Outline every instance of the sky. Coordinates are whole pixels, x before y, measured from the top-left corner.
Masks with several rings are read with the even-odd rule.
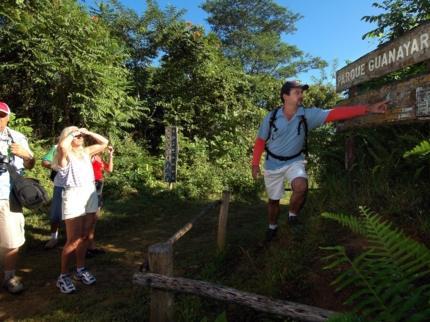
[[[376,28],[376,24],[372,24],[360,19],[364,16],[378,15],[386,12],[371,5],[375,2],[383,2],[376,0],[304,0],[298,1],[274,0],[280,5],[295,13],[299,13],[304,17],[296,23],[296,34],[283,36],[282,40],[291,45],[295,45],[304,52],[316,57],[320,57],[328,62],[330,66],[326,71],[327,75],[331,72],[333,60],[338,59],[337,71],[346,66],[346,61],[354,61],[376,49],[377,39],[361,39],[364,34]],[[156,0],[160,8],[164,10],[169,3],[178,9],[186,9],[187,13],[183,16],[184,20],[203,25],[207,33],[210,29],[205,20],[208,14],[199,7],[205,0]],[[142,0],[118,0],[127,8],[132,8],[140,17],[146,8],[146,2]],[[298,79],[304,82],[312,83],[311,76],[319,78],[320,72],[314,71],[309,73],[296,75]]]

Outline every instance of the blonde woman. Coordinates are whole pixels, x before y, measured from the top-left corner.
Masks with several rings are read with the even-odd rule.
[[[70,293],[75,291],[75,287],[71,281],[69,273],[69,268],[76,252],[77,268],[74,274],[74,279],[82,281],[86,285],[94,284],[96,280],[86,269],[84,264],[88,243],[88,236],[94,223],[95,215],[98,209],[98,202],[94,182],[94,174],[90,158],[89,156],[102,151],[107,148],[108,140],[101,135],[91,132],[84,128],[78,128],[74,126],[66,128],[62,131],[55,155],[52,161],[52,169],[58,171],[57,177],[60,185],[65,188],[62,200],[62,219],[64,220],[66,228],[67,240],[62,252],[61,265],[61,273],[57,281],[57,285],[63,293]],[[95,140],[95,144],[85,147],[83,145],[83,136],[88,136]]]

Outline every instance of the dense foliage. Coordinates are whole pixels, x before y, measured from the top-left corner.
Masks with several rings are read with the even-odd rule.
[[[106,175],[105,193],[118,203],[135,198],[144,203],[152,203],[160,195],[190,200],[219,197],[221,190],[229,190],[234,198],[251,200],[260,198],[264,193],[263,181],[254,182],[251,177],[250,164],[253,145],[258,127],[265,114],[280,104],[279,89],[286,78],[294,78],[306,70],[326,67],[326,62],[304,53],[294,45],[282,43],[281,34],[294,34],[296,22],[302,17],[269,0],[253,1],[207,0],[201,7],[209,14],[208,21],[213,30],[207,31],[201,26],[182,19],[184,12],[170,5],[163,11],[155,1],[147,0],[146,11],[140,16],[132,10],[123,7],[118,0],[96,1],[93,8],[74,0],[2,0],[0,4],[0,100],[10,105],[13,114],[9,125],[27,135],[38,161],[44,156],[65,126],[78,125],[109,136],[115,148],[115,171]],[[384,213],[394,224],[407,227],[407,231],[428,242],[430,200],[428,150],[428,124],[418,124],[358,130],[350,133],[336,133],[333,124],[328,124],[309,134],[309,172],[312,184],[320,188],[314,191],[313,204],[307,203],[305,212],[312,229],[306,234],[297,234],[297,238],[304,238],[308,243],[296,242],[310,249],[318,242],[323,230],[320,214],[326,211],[337,213],[339,209],[350,210],[361,204]],[[428,21],[429,2],[424,0],[387,0],[374,5],[387,12],[380,15],[363,17],[366,21],[378,23],[378,27],[364,37],[379,37],[381,42],[394,39],[417,25]],[[179,126],[179,153],[178,182],[171,187],[163,179],[165,151],[164,126]],[[306,270],[303,266],[291,271],[282,263],[299,261],[300,251],[283,249],[278,254],[282,259],[271,264],[274,271],[256,270],[255,275],[268,274],[271,288],[286,286],[285,280],[297,278]],[[332,108],[340,98],[332,85],[323,74],[306,92],[304,106]],[[361,91],[365,91],[421,71],[427,67],[422,63],[362,85]],[[344,162],[345,140],[351,134],[355,135],[357,156],[355,164],[346,172]],[[49,173],[38,164],[31,173],[47,186],[53,185],[47,179]]]
[[[101,26],[96,18],[90,18],[74,0],[56,1],[17,1],[7,0],[0,4],[0,56],[1,68],[0,79],[2,100],[8,103],[17,116],[30,118],[40,137],[47,138],[55,138],[63,127],[72,124],[84,127],[95,128],[99,131],[109,131],[109,135],[114,139],[123,136],[125,130],[131,127],[130,120],[138,118],[140,114],[136,100],[127,94],[127,70],[124,64],[128,56],[115,39],[109,36],[108,31]]]
[[[72,0],[50,1],[21,1],[7,0],[0,3],[0,93],[2,100],[8,103],[19,120],[25,117],[32,130],[31,141],[40,158],[49,148],[63,127],[73,123],[110,136],[117,152],[116,173],[111,176],[111,185],[124,196],[131,191],[149,191],[149,187],[167,187],[163,180],[164,146],[164,126],[177,125],[180,130],[179,181],[175,186],[179,194],[188,197],[210,196],[226,189],[241,197],[257,196],[262,190],[262,184],[251,181],[249,166],[255,135],[262,117],[270,110],[279,105],[279,88],[284,80],[310,68],[324,67],[326,63],[305,55],[298,49],[281,41],[281,34],[295,33],[295,24],[302,16],[267,0],[254,7],[251,1],[206,1],[201,7],[209,14],[208,21],[214,31],[206,32],[203,26],[182,19],[183,11],[169,5],[163,11],[155,1],[147,0],[147,10],[140,16],[115,0],[96,2],[94,8]],[[426,137],[425,126],[403,126],[374,131],[363,130],[356,133],[358,160],[356,167],[362,171],[381,172],[381,182],[399,182],[399,178],[391,178],[390,174],[399,173],[409,180],[428,174],[428,167],[420,163],[410,176],[410,162],[401,157]],[[345,176],[343,156],[344,140],[350,133],[335,135],[334,126],[330,124],[313,132],[310,137],[310,169],[317,184],[322,185],[332,175]],[[426,19],[424,1],[408,1],[400,5],[395,1],[384,1],[380,7],[391,13],[363,19],[378,21],[379,28],[396,26],[400,15],[405,14],[404,29],[412,28]],[[325,83],[323,74],[306,94],[305,106],[331,108],[339,98],[331,84]],[[363,90],[417,71],[412,68],[388,78],[364,85]],[[388,171],[383,170],[383,164],[394,166]]]
[[[271,48],[263,38],[269,35],[282,48],[282,57],[276,52],[247,58],[247,66],[229,55],[229,41],[212,32],[206,33],[203,27],[180,19],[184,12],[171,6],[162,11],[155,1],[147,0],[147,9],[140,17],[132,10],[124,7],[116,0],[95,2],[95,8],[73,0],[49,1],[23,1],[7,0],[0,4],[0,63],[0,98],[9,104],[18,119],[26,117],[33,130],[30,142],[40,158],[55,141],[62,128],[71,124],[84,127],[109,136],[117,151],[115,173],[111,177],[114,183],[109,185],[125,193],[136,190],[147,191],[148,186],[163,186],[164,128],[169,125],[179,126],[180,133],[179,181],[176,185],[178,192],[188,197],[206,196],[226,189],[243,196],[260,194],[262,186],[253,182],[250,175],[249,166],[255,134],[263,115],[279,104],[279,89],[286,76],[293,76],[304,70],[326,65],[304,55],[296,48],[280,42],[280,33],[295,31],[294,22],[301,17],[269,1],[243,17],[252,21],[259,36],[247,40],[248,47],[259,46],[267,51]],[[325,106],[334,105],[334,88],[318,87],[314,90],[322,95],[312,101]],[[269,13],[273,18],[268,26],[266,17]],[[270,35],[266,31],[270,25],[274,33]],[[249,8],[251,2],[243,2],[244,8]],[[260,67],[251,71],[250,64]],[[273,57],[279,57],[280,61],[274,62]],[[288,74],[280,71],[289,68]],[[288,23],[282,20],[288,16]]]

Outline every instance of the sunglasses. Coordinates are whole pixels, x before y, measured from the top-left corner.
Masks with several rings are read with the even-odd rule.
[[[73,138],[76,139],[80,139],[84,137],[80,134],[78,135],[77,135]]]

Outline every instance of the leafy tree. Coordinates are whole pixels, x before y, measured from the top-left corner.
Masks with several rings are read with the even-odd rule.
[[[48,1],[35,0],[30,2],[6,0],[0,3],[0,71],[1,94],[10,103],[17,115],[29,117],[36,125],[41,134],[56,137],[63,127],[72,124],[94,128],[109,134],[113,138],[124,135],[124,130],[132,126],[130,120],[140,115],[139,108],[133,98],[127,95],[126,91],[128,86],[128,72],[124,64],[128,56],[110,36],[109,31],[99,24],[97,17],[90,18],[74,0]]]
[[[374,16],[364,16],[361,20],[372,23],[377,22],[377,28],[365,34],[362,38],[379,38],[380,44],[396,39],[415,27],[430,19],[430,0],[386,0],[381,3],[383,4],[375,3],[371,6],[385,10],[387,12]]]
[[[182,16],[186,11],[183,9],[179,10],[173,6],[168,5],[165,11],[160,10],[157,1],[146,0],[147,7],[140,17],[134,10],[125,7],[116,0],[99,1],[95,0],[95,7],[90,7],[87,10],[91,16],[97,17],[99,22],[106,28],[110,30],[110,35],[118,41],[123,51],[129,54],[125,64],[129,72],[128,77],[133,86],[129,89],[129,93],[138,100],[140,106],[142,106],[147,113],[142,114],[139,120],[135,122],[136,127],[140,129],[140,136],[148,141],[154,141],[153,130],[155,120],[152,113],[147,107],[152,105],[152,99],[148,94],[148,87],[150,87],[153,81],[153,75],[156,69],[153,66],[153,61],[157,59],[162,51],[167,49],[165,45],[169,40],[169,28],[180,21]]]
[[[213,32],[205,36],[203,26],[194,26],[191,22],[180,22],[170,28],[168,40],[163,48],[164,54],[160,59],[160,66],[155,70],[153,78],[153,85],[148,93],[151,103],[151,115],[161,121],[162,128],[158,131],[164,131],[164,125],[175,125],[180,126],[185,136],[189,138],[197,137],[211,139],[216,135],[225,131],[230,132],[239,127],[250,127],[254,122],[251,116],[255,108],[246,98],[251,95],[252,77],[245,75],[237,64],[225,58],[220,48],[219,40]]]
[[[364,34],[361,38],[379,38],[380,45],[400,37],[410,30],[425,22],[429,21],[430,17],[430,4],[429,0],[386,0],[381,4],[375,2],[372,6],[385,10],[387,12],[372,16],[364,16],[361,20],[372,23],[377,22],[377,28]],[[424,62],[409,66],[374,80],[372,80],[360,86],[359,92],[364,92],[404,78],[413,75],[423,72],[427,70],[427,64]]]
[[[268,74],[280,79],[288,78],[311,69],[324,67],[328,64],[319,58],[305,54],[294,45],[289,45],[281,41],[281,34],[292,34],[296,31],[295,24],[302,16],[294,13],[270,0],[208,0],[200,7],[210,15],[207,21],[213,30],[221,39],[226,56],[231,59],[238,59],[247,74]]]

